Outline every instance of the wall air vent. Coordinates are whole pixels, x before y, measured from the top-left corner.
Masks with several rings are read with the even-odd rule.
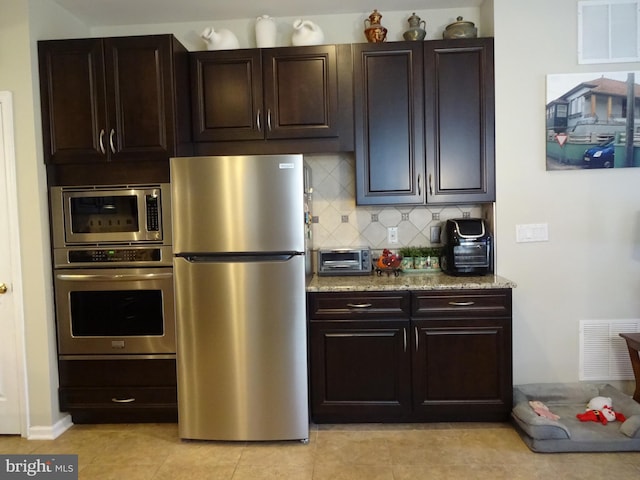
[[[634,376],[625,340],[618,333],[629,333],[640,332],[640,319],[628,319],[618,320],[580,320],[580,368],[579,377],[580,381],[603,380],[633,380]]]
[[[578,63],[585,64],[626,62],[636,62],[640,60],[640,0],[586,0],[578,2]]]

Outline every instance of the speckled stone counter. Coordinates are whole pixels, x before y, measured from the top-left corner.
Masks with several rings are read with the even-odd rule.
[[[516,288],[516,283],[496,275],[474,276],[452,276],[442,273],[414,274],[402,274],[396,276],[383,273],[380,277],[375,274],[364,276],[322,276],[314,275],[307,287],[308,292],[372,291],[415,290],[493,289],[502,288]]]

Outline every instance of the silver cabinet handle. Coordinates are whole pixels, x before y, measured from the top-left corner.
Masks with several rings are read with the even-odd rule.
[[[475,304],[476,303],[472,301],[462,302],[458,302],[453,301],[449,302],[449,305],[456,306],[470,306]]]
[[[267,126],[269,131],[273,130],[272,129],[271,120],[271,111],[272,110],[268,109],[267,114]]]
[[[370,303],[356,304],[348,303],[347,306],[351,308],[356,308],[360,309],[364,308],[368,308],[372,306],[372,304]]]
[[[429,174],[429,191],[430,195],[433,195],[433,189],[432,178],[432,174]]]
[[[259,108],[256,115],[256,119],[257,129],[259,131],[261,131],[261,111]]]
[[[110,134],[109,138],[109,142],[111,150],[112,153],[116,153],[116,150],[114,144],[114,138],[115,130],[113,129],[112,128]]]
[[[417,181],[418,187],[418,195],[421,196],[422,186],[422,174],[419,174],[418,177]]]
[[[407,332],[406,328],[403,328],[403,344],[404,352],[408,351],[407,350]]]
[[[418,327],[416,326],[414,327],[415,343],[415,347],[416,353],[419,349],[419,336]]]
[[[99,136],[99,144],[100,150],[103,155],[106,153],[104,146],[104,142],[103,141],[105,132],[104,129],[101,129]]]
[[[134,398],[128,398],[124,399],[112,398],[111,401],[115,403],[130,403],[135,402],[136,399]]]

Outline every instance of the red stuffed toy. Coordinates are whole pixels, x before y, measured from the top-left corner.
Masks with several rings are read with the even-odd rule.
[[[610,405],[612,404],[611,398],[607,397],[595,397],[589,401],[585,413],[575,415],[579,420],[584,422],[589,421],[599,422],[606,426],[609,421],[619,421],[624,422],[626,419],[624,415],[614,411]]]

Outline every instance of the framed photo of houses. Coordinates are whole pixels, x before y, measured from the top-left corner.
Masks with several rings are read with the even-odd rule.
[[[603,169],[613,168],[640,167],[640,71],[635,71],[617,72],[585,73],[575,74],[552,74],[547,76],[546,119],[546,170]]]

